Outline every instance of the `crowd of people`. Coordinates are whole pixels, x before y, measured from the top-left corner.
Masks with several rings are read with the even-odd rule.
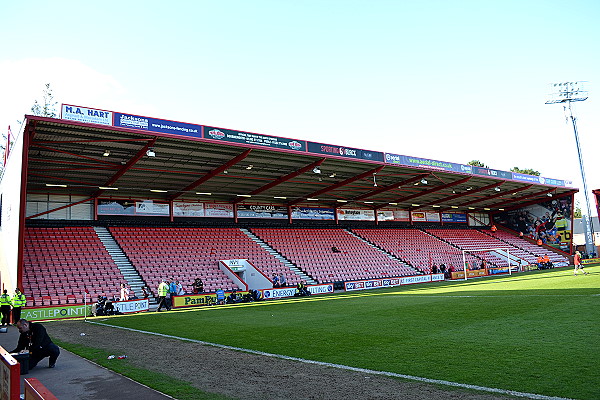
[[[13,297],[9,295],[7,290],[5,288],[0,296],[0,312],[2,315],[1,326],[8,326],[11,322],[11,314],[12,316],[12,323],[16,325],[18,320],[20,320],[22,308],[26,306],[26,298],[24,294],[16,287]]]

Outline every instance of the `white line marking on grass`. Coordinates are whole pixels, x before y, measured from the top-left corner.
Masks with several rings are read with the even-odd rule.
[[[95,324],[112,328],[120,329],[184,341],[225,349],[243,352],[257,355],[298,362],[328,367],[374,375],[379,375],[433,384],[443,385],[474,390],[501,394],[538,400],[572,400],[567,398],[548,396],[538,394],[515,391],[454,382],[443,380],[433,379],[402,374],[390,372],[373,370],[348,366],[344,365],[311,360],[289,356],[270,353],[254,350],[208,342],[182,337],[124,327],[116,326],[87,320],[87,323]]]

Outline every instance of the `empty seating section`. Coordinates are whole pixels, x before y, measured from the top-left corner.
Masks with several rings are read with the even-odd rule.
[[[23,288],[26,295],[33,298],[34,304],[28,301],[28,305],[37,305],[64,304],[76,301],[83,303],[85,288],[90,292],[90,298],[95,300],[98,294],[106,294],[110,295],[117,292],[120,284],[125,281],[123,276],[94,231],[93,227],[73,227],[51,228],[27,227],[25,231]]]
[[[219,269],[219,260],[234,259],[247,259],[270,278],[275,273],[283,273],[290,284],[296,284],[299,278],[280,261],[267,252],[238,228],[156,228],[134,227],[109,227],[111,233],[154,294],[162,278],[173,278],[180,281],[186,292],[191,293],[193,280],[199,276],[203,281],[205,292],[214,291],[220,288],[227,290],[239,289],[235,283]]]
[[[525,251],[512,245],[479,231],[471,229],[430,229],[427,231],[465,250],[484,250],[500,248],[508,249],[511,257],[516,257],[527,260],[529,254]],[[478,252],[477,255],[483,258],[487,261],[498,266],[506,266],[506,259],[498,253],[494,252]]]
[[[461,250],[429,234],[417,229],[353,229],[355,233],[409,263],[415,268],[427,273],[431,273],[431,268],[434,264],[438,266],[443,264],[456,270],[462,269],[463,260]],[[466,259],[469,263],[474,263],[479,260],[472,256]]]
[[[558,266],[564,266],[569,265],[569,261],[567,257],[564,256],[542,247],[504,231],[499,231],[493,232],[489,229],[484,232],[514,246],[524,250],[526,253],[526,257],[523,257],[528,263],[533,264],[537,262],[537,257],[547,255],[552,263]]]
[[[404,263],[390,258],[384,253],[360,239],[341,229],[283,229],[253,228],[252,232],[266,242],[308,275],[319,283],[341,281],[403,276],[414,275],[415,271]],[[337,248],[340,252],[332,252],[333,247]]]

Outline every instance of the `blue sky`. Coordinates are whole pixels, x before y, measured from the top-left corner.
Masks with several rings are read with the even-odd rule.
[[[598,89],[600,78],[600,1],[316,1],[308,0],[200,1],[120,1],[88,2],[58,1],[0,2],[0,102],[0,128],[4,133],[8,124],[14,128],[40,96],[45,83],[50,82],[59,102],[275,135],[463,163],[476,158],[497,169],[507,170],[515,166],[540,170],[543,176],[571,180],[581,188],[573,133],[559,105],[544,105],[552,82],[585,80],[591,97],[576,108],[589,188],[600,188],[600,179]]]

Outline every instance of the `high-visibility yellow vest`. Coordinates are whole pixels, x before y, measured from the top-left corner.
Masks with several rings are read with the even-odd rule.
[[[22,294],[24,293],[20,293],[15,295],[14,295],[12,299],[12,303],[13,307],[24,307],[26,304],[26,299],[25,295]]]
[[[0,295],[0,306],[5,305],[11,305],[11,300],[9,295],[7,294],[4,294]]]

